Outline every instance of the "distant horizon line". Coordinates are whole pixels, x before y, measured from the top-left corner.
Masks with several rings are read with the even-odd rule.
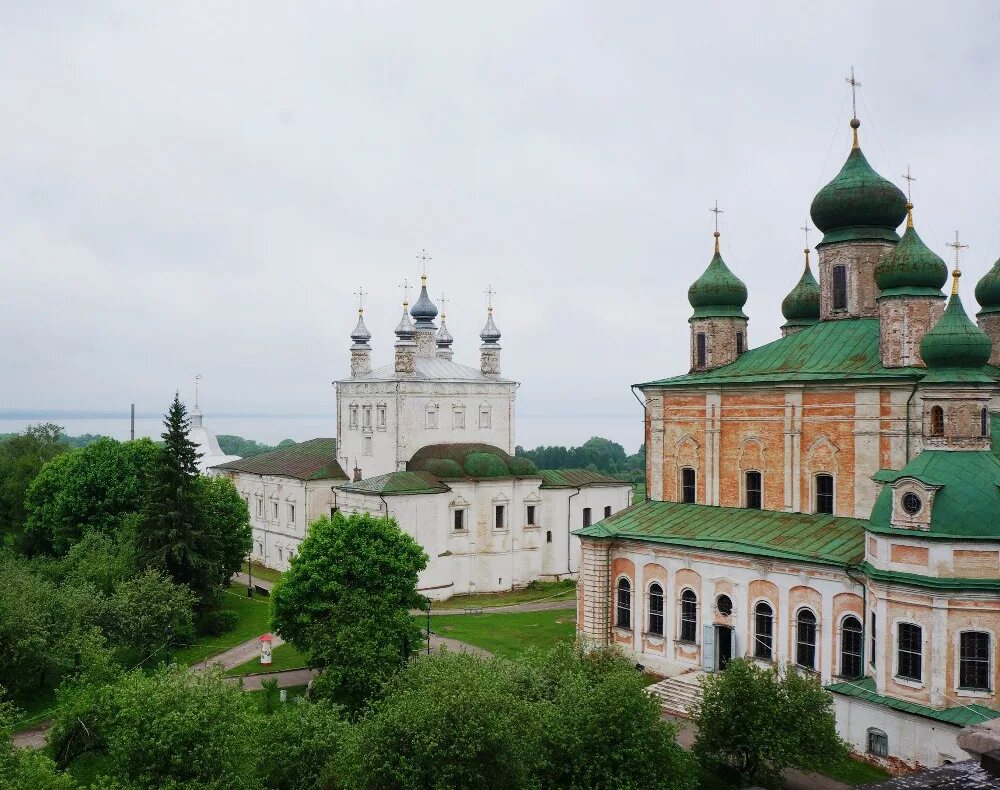
[[[71,419],[130,419],[130,413],[125,411],[74,409],[0,409],[0,420]],[[525,412],[517,414],[519,418],[538,419],[542,418],[559,420],[566,419],[642,419],[641,415],[618,412],[614,413],[565,413]],[[206,414],[211,418],[335,418],[334,414],[327,412],[320,413],[308,412],[213,412]],[[137,411],[135,415],[136,419],[159,419],[165,416],[163,412]]]

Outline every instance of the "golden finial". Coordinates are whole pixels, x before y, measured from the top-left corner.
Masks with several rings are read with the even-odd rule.
[[[446,317],[446,308],[448,301],[444,292],[442,292],[440,296],[439,300],[441,304],[441,316],[442,322]]]
[[[959,257],[961,248],[968,248],[969,245],[960,243],[959,237],[959,233],[956,229],[954,241],[946,244],[955,250],[955,268],[953,272],[953,280],[952,295],[958,295],[958,281],[961,276],[961,272],[959,268]]]
[[[422,262],[421,285],[426,287],[427,277],[427,262],[433,258],[427,254],[425,249],[422,249],[420,254],[415,257]]]
[[[411,287],[408,281],[405,277],[400,287],[401,294],[403,299],[403,308],[406,309],[409,305],[409,291]]]
[[[911,175],[910,168],[908,164],[906,173],[902,176],[907,182],[907,201],[906,205],[907,215],[907,228],[913,228],[913,222],[912,211],[913,207],[912,200],[912,182],[917,179]]]
[[[857,117],[856,104],[856,89],[861,86],[861,83],[855,79],[854,68],[852,65],[850,76],[845,78],[846,82],[851,85],[852,95],[852,118],[850,125],[853,131],[853,139],[852,148],[856,149],[859,148],[857,129],[859,128],[860,122]]]
[[[715,241],[714,250],[715,254],[719,254],[719,240],[720,234],[718,229],[719,215],[720,214],[725,212],[718,208],[718,202],[716,199],[714,206],[710,211],[715,214],[714,223],[714,234]]]
[[[364,310],[364,301],[367,294],[363,287],[359,287],[359,290],[354,294],[358,299],[359,304],[358,307],[359,316],[363,316]]]
[[[492,315],[493,309],[492,299],[496,293],[491,284],[490,284],[484,293],[487,297],[488,303],[488,314]]]

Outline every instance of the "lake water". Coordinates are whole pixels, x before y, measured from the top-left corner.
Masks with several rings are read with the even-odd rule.
[[[577,446],[592,436],[601,436],[622,444],[628,454],[636,452],[643,439],[642,413],[637,407],[634,414],[616,415],[518,415],[516,442],[529,449],[542,445]],[[250,415],[206,415],[205,425],[217,434],[233,434],[273,445],[285,438],[301,441],[318,437],[336,435],[333,415],[292,416],[270,415],[251,416]],[[68,435],[99,434],[127,440],[130,430],[128,413],[118,417],[98,417],[74,416],[70,413],[39,413],[0,418],[0,433],[21,432],[26,426],[43,422],[53,422],[62,426]],[[161,417],[136,417],[136,436],[158,438],[163,429]]]

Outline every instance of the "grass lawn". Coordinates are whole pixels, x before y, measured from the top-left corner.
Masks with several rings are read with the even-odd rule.
[[[234,629],[219,636],[199,637],[193,645],[177,649],[172,657],[178,664],[191,664],[196,663],[263,634],[269,630],[269,599],[261,596],[247,597],[245,587],[238,584],[232,584],[223,596],[222,608],[235,610],[240,617]]]
[[[307,656],[296,649],[293,645],[286,643],[272,649],[272,664],[265,666],[260,664],[259,656],[254,658],[247,662],[227,671],[226,674],[232,676],[239,676],[264,672],[274,672],[292,669],[297,669],[306,667]]]
[[[432,611],[461,609],[471,606],[491,607],[530,602],[546,599],[564,600],[571,601],[575,599],[576,591],[576,584],[572,579],[556,582],[535,582],[522,589],[499,593],[485,593],[455,596],[446,601],[432,602]]]
[[[253,580],[263,580],[273,584],[279,581],[282,577],[282,572],[277,570],[265,567],[254,561],[249,570],[252,574]],[[249,572],[245,566],[242,571]]]
[[[839,765],[821,772],[825,775],[851,785],[857,785],[875,782],[890,778],[890,774],[881,768],[864,763],[859,760],[848,757]]]
[[[456,639],[485,649],[498,655],[513,658],[530,648],[549,649],[560,641],[573,640],[575,636],[575,609],[568,608],[559,610],[471,615],[451,615],[435,616],[431,622],[432,631],[441,636]]]

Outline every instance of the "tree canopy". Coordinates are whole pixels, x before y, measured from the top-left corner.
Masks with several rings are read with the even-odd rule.
[[[285,639],[310,656],[311,665],[324,671],[316,683],[336,701],[358,710],[421,644],[420,630],[409,615],[409,610],[424,603],[416,590],[418,575],[426,566],[428,558],[422,548],[391,519],[365,514],[344,515],[336,512],[333,519],[324,516],[312,523],[295,559],[274,590],[271,598],[273,626]]]
[[[519,445],[516,449],[516,455],[531,460],[538,469],[583,468],[618,476],[635,482],[643,481],[645,474],[645,445],[642,445],[635,455],[626,455],[624,448],[618,443],[599,437],[593,437],[579,447],[541,446],[529,451]]]
[[[705,763],[722,762],[738,770],[745,780],[779,786],[782,772],[787,768],[816,770],[844,759],[848,750],[846,744],[837,736],[832,696],[824,690],[816,678],[789,665],[782,673],[775,667],[763,667],[748,658],[730,661],[724,672],[708,674],[702,678],[701,696],[695,711],[698,730],[694,751]]]
[[[255,456],[291,445],[296,443],[291,439],[284,439],[276,445],[272,445],[235,435],[220,434],[216,437],[222,450],[226,454],[239,456],[243,458]]]

